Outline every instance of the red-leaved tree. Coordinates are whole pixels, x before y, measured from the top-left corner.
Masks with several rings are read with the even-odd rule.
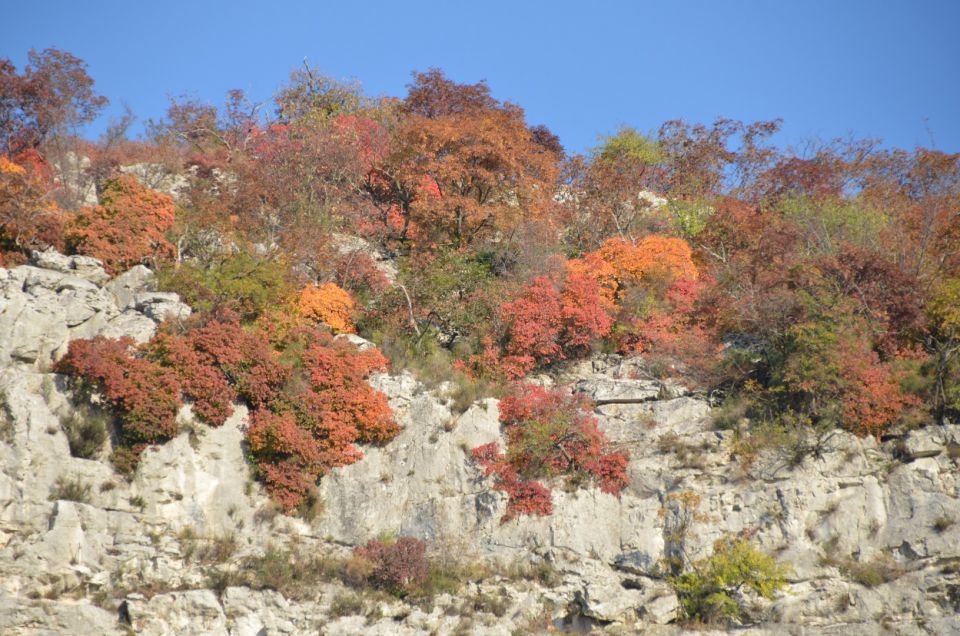
[[[627,484],[626,469],[629,457],[626,453],[612,450],[604,434],[599,430],[596,418],[589,413],[587,401],[581,396],[573,396],[561,389],[549,390],[536,385],[517,385],[512,393],[500,402],[500,417],[507,443],[506,451],[502,453],[495,442],[473,449],[472,455],[488,476],[494,476],[494,488],[507,493],[509,500],[507,510],[502,521],[506,521],[522,514],[547,515],[553,512],[549,491],[538,479],[563,476],[573,483],[592,481],[604,492],[617,496]]]

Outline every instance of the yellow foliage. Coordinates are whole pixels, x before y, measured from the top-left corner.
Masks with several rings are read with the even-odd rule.
[[[5,157],[0,156],[0,174],[24,174],[25,170],[23,167],[11,161]]]
[[[333,283],[326,283],[318,287],[311,285],[306,286],[301,293],[298,304],[298,310],[304,317],[325,323],[338,333],[353,333],[355,329],[352,318],[355,307],[355,302],[349,293]]]

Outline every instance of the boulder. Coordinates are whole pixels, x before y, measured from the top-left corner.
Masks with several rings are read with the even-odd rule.
[[[29,262],[38,268],[75,275],[101,286],[111,278],[98,260],[90,257],[76,255],[68,257],[51,249],[43,251],[34,251]]]
[[[134,296],[135,308],[140,312],[158,323],[168,320],[182,320],[187,318],[193,313],[189,306],[181,302],[178,294],[166,292],[142,292]]]
[[[136,296],[141,293],[152,291],[155,285],[155,275],[151,270],[142,265],[137,265],[107,283],[104,288],[115,296],[117,308],[122,311],[136,307]]]

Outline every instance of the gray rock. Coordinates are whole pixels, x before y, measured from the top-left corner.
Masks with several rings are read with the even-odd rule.
[[[626,404],[631,403],[641,403],[655,400],[660,396],[663,385],[658,381],[599,378],[582,380],[576,383],[575,390],[586,395],[599,406],[612,403]]]
[[[110,338],[119,338],[125,336],[131,337],[136,343],[146,343],[153,337],[158,324],[150,318],[134,310],[127,310],[111,319],[100,331],[100,335]]]
[[[135,176],[141,183],[149,188],[171,196],[176,202],[185,202],[190,186],[190,180],[187,176],[173,173],[163,164],[143,162],[119,167],[121,173]]]
[[[101,263],[96,259],[84,256],[65,256],[51,249],[32,252],[30,263],[36,267],[74,275],[100,285],[108,281],[110,277],[103,268]]]
[[[193,313],[189,306],[181,302],[178,294],[166,292],[143,292],[135,295],[134,300],[136,309],[156,322],[160,323],[166,320],[180,320],[188,318]]]
[[[136,294],[152,291],[155,285],[155,275],[151,270],[142,265],[137,265],[107,283],[104,288],[115,296],[117,308],[122,311],[136,307]]]

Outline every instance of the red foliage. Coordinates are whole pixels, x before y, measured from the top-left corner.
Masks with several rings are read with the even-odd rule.
[[[257,466],[272,497],[287,511],[297,507],[310,490],[312,485],[323,473],[328,465],[324,460],[311,432],[301,427],[292,412],[277,413],[264,409],[253,410],[246,435]]]
[[[703,280],[682,279],[673,283],[668,289],[661,304],[648,312],[647,316],[626,321],[616,340],[618,350],[630,354],[646,354],[652,358],[661,360],[666,368],[676,368],[678,364],[682,366],[683,376],[688,379],[703,383],[711,378],[722,360],[722,346],[718,343],[715,333],[699,320],[710,313],[699,306],[702,302],[700,297],[706,286]]]
[[[331,125],[341,144],[355,148],[362,172],[366,173],[387,157],[390,149],[390,140],[388,132],[377,122],[367,117],[350,114],[340,114],[332,120]]]
[[[821,198],[836,197],[841,194],[843,186],[843,176],[840,163],[836,157],[823,155],[810,159],[792,157],[781,160],[769,170],[759,176],[757,183],[760,197],[775,202],[782,198],[807,196]]]
[[[101,392],[105,400],[121,417],[126,446],[162,441],[176,434],[176,418],[182,395],[193,401],[194,413],[211,425],[221,425],[232,412],[234,400],[243,399],[252,407],[247,435],[253,460],[272,497],[288,512],[299,505],[317,479],[331,468],[351,463],[362,456],[355,443],[386,443],[399,431],[385,396],[365,382],[372,372],[386,369],[386,360],[375,348],[359,352],[354,345],[317,330],[293,327],[277,345],[287,347],[289,356],[283,362],[263,330],[243,327],[234,313],[224,311],[217,315],[194,315],[181,334],[166,328],[138,352],[130,339],[117,341],[102,339],[72,341],[68,354],[57,363],[57,370],[75,377],[77,385]]]
[[[484,470],[485,477],[494,476],[494,488],[508,494],[508,506],[500,522],[506,522],[521,515],[540,516],[549,516],[553,511],[550,490],[537,481],[521,481],[512,465],[508,462],[506,456],[501,453],[496,442],[492,442],[473,449],[471,453],[474,459]]]
[[[503,362],[509,377],[521,377],[538,365],[548,364],[562,357],[562,348],[559,341],[562,324],[561,298],[552,282],[547,277],[538,277],[522,293],[519,298],[502,306],[502,313],[508,320]]]
[[[824,274],[837,283],[844,292],[858,302],[858,312],[876,329],[876,344],[883,354],[892,355],[925,330],[926,320],[923,309],[922,286],[919,280],[899,267],[884,254],[877,251],[870,251],[845,243],[835,257],[823,257],[818,264]]]
[[[176,336],[170,333],[161,332],[148,345],[149,354],[151,358],[170,368],[179,378],[183,394],[193,402],[193,412],[204,421],[213,426],[221,426],[233,412],[233,403],[237,398],[236,392],[222,372],[210,363],[209,358],[197,351],[188,339]]]
[[[500,417],[507,441],[507,451],[503,455],[495,442],[473,449],[472,454],[488,476],[495,476],[495,488],[507,493],[510,499],[503,522],[521,514],[548,515],[552,510],[549,491],[535,479],[543,477],[587,478],[594,480],[603,492],[618,495],[627,484],[626,470],[628,455],[610,450],[606,438],[598,427],[596,418],[587,412],[588,402],[580,396],[572,396],[561,390],[549,390],[533,385],[520,385],[500,402]]]
[[[236,394],[255,408],[265,407],[278,397],[290,371],[282,365],[262,334],[257,331],[244,328],[240,323],[237,315],[225,310],[212,319],[198,317],[194,324],[200,325],[189,330],[186,336],[188,343],[196,352],[203,364],[219,369],[234,388]]]
[[[872,435],[878,437],[892,424],[898,420],[905,408],[919,404],[917,398],[903,393],[897,376],[894,372],[890,363],[881,362],[877,354],[871,350],[865,341],[860,341],[861,347],[845,347],[839,352],[838,364],[841,375],[846,384],[841,396],[841,404],[844,427],[861,436]]]
[[[368,560],[374,569],[367,580],[375,586],[393,591],[401,591],[420,585],[426,580],[428,572],[428,564],[425,558],[426,543],[414,537],[401,537],[394,542],[388,543],[375,539],[354,549],[354,555]]]
[[[351,251],[344,253],[337,253],[329,255],[329,261],[338,285],[343,288],[356,293],[369,293],[373,295],[380,295],[390,288],[390,283],[384,272],[378,268],[375,261],[369,255],[359,251]]]
[[[107,99],[94,92],[92,79],[87,75],[85,63],[68,52],[49,48],[39,53],[32,49],[27,54],[28,64],[19,75],[9,59],[0,59],[0,152],[14,153],[39,147],[52,137],[94,120],[99,112],[107,103]]]
[[[537,277],[514,301],[502,304],[501,312],[507,323],[503,353],[503,368],[509,377],[518,378],[539,366],[545,366],[557,361],[589,353],[592,344],[609,334],[613,321],[608,313],[598,282],[589,273],[569,268],[562,289],[558,291],[554,283],[548,277]]]
[[[561,295],[561,312],[563,328],[561,338],[565,351],[570,355],[581,355],[589,352],[592,344],[610,333],[613,321],[606,309],[599,285],[595,278],[584,272],[569,270],[565,282]]]
[[[100,197],[101,205],[81,210],[69,225],[66,231],[67,246],[75,252],[100,259],[109,273],[118,273],[138,263],[173,257],[175,247],[167,241],[164,234],[174,226],[175,209],[172,199],[167,195],[146,188],[133,176],[121,175],[105,182]]]
[[[177,377],[171,370],[145,358],[135,356],[133,339],[127,338],[114,340],[99,336],[91,340],[75,340],[71,342],[67,353],[55,366],[55,371],[71,376],[77,384],[101,394],[103,398],[120,416],[124,441],[128,444],[161,442],[172,438],[177,432],[176,418],[180,405],[180,385]]]

